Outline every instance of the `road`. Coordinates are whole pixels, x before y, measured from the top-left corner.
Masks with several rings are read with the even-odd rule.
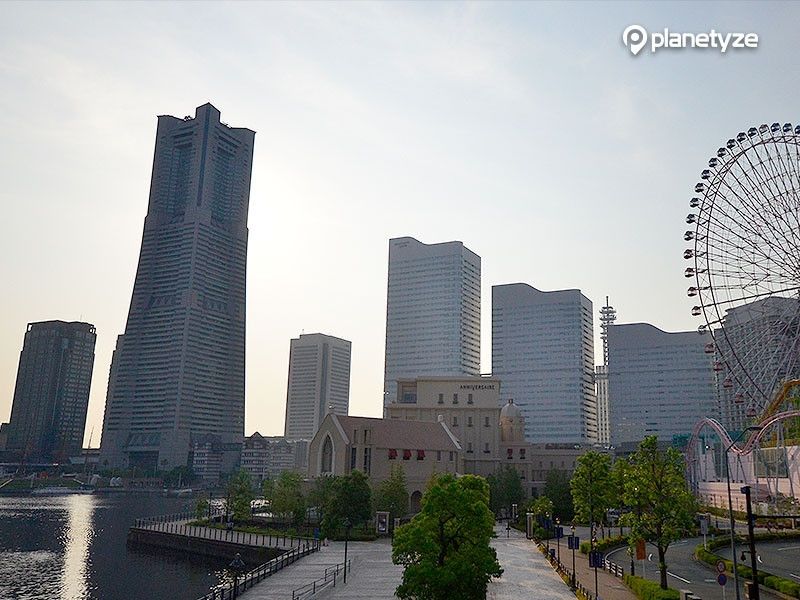
[[[756,553],[758,557],[758,568],[775,575],[795,581],[800,583],[800,543],[796,539],[771,542],[756,542]],[[714,552],[728,559],[732,558],[730,548],[720,548]],[[739,544],[736,549],[740,559],[742,550],[747,550],[747,546]],[[745,561],[741,561],[749,567],[750,563],[749,554],[745,554]]]

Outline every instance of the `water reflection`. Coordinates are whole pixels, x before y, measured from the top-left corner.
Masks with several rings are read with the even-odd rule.
[[[67,516],[66,529],[63,535],[64,551],[62,583],[62,595],[66,598],[80,600],[88,598],[89,585],[87,579],[87,568],[90,560],[89,548],[93,533],[92,521],[95,505],[95,496],[69,496],[64,498]]]
[[[135,600],[139,598],[151,600],[194,600],[204,594],[224,577],[223,564],[181,554],[164,555],[157,551],[135,551],[126,547],[127,530],[135,518],[182,511],[190,508],[192,500],[144,496],[110,497],[94,495],[73,495],[57,497],[0,497],[0,598],[20,600]]]

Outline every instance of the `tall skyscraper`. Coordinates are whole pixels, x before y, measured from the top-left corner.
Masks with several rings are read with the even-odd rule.
[[[712,359],[704,352],[705,338],[694,332],[667,333],[647,323],[631,324],[611,325],[608,329],[608,378],[611,431],[611,443],[616,446],[636,446],[645,436],[656,435],[661,441],[672,442],[674,436],[690,435],[693,426],[700,418],[714,415],[715,405]]]
[[[94,325],[80,322],[65,322],[56,320],[28,324],[19,363],[6,448],[24,462],[43,461],[64,462],[81,451],[84,433],[94,360],[96,334]]]
[[[539,291],[526,283],[492,286],[492,375],[502,380],[504,399],[512,399],[522,412],[526,423],[526,439],[533,443],[595,443],[598,438],[597,410],[594,381],[594,360],[592,303],[579,290]]]
[[[284,437],[288,440],[311,440],[331,406],[334,413],[347,416],[349,405],[350,367],[351,361],[351,342],[319,333],[314,334],[303,334],[290,342],[289,368]]]
[[[146,471],[187,465],[193,438],[207,434],[218,436],[223,470],[232,469],[239,458],[244,431],[245,335],[245,301],[248,212],[254,132],[243,128],[232,128],[220,121],[220,112],[209,103],[197,108],[195,117],[159,116],[149,201],[138,267],[125,332],[118,339],[111,365],[101,447],[101,463],[113,467],[137,467]]]
[[[396,380],[429,375],[454,376],[480,374],[480,298],[481,258],[458,241],[425,245],[412,237],[390,239],[389,251],[384,390],[384,405],[391,403],[396,396]]]

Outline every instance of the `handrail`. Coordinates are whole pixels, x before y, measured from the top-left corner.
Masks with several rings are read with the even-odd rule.
[[[212,591],[197,600],[233,600],[242,592],[252,587],[257,583],[279,571],[286,566],[311,553],[319,550],[320,545],[317,540],[316,543],[294,548],[285,552],[279,556],[253,569],[242,576],[234,575],[234,581]]]
[[[347,572],[351,572],[351,560],[347,560],[346,564],[343,562],[325,569],[323,577],[316,579],[311,582],[297,588],[292,591],[292,600],[298,600],[302,598],[307,594],[312,596],[323,589],[328,585],[336,586],[336,579],[341,571],[343,575],[346,567]]]

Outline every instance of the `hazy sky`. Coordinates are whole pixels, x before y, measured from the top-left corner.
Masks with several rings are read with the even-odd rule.
[[[579,287],[599,308],[608,294],[622,322],[647,321],[667,330],[693,329],[682,255],[688,200],[705,162],[728,138],[754,124],[800,120],[796,31],[800,5],[755,3],[386,3],[5,3],[0,3],[0,256],[0,420],[7,420],[26,322],[51,319],[86,320],[98,326],[97,350],[86,437],[94,427],[93,446],[99,442],[111,352],[126,320],[147,206],[157,114],[194,115],[195,107],[210,101],[222,111],[222,121],[257,131],[250,203],[248,284],[246,433],[279,434],[283,431],[289,340],[304,331],[329,333],[352,341],[351,414],[377,416],[381,413],[388,238],[409,235],[428,243],[458,239],[482,257],[483,303],[482,369],[491,370],[491,285],[522,281],[544,290]],[[632,56],[620,42],[623,29],[636,22],[651,30],[758,32],[759,49],[721,54],[713,50],[682,50]]]

